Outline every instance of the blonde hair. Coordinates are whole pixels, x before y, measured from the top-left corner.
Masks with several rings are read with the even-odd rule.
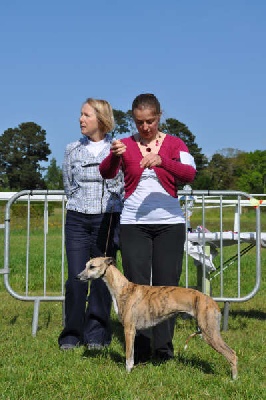
[[[105,100],[90,98],[88,98],[84,103],[84,104],[88,104],[95,110],[100,129],[103,134],[106,134],[111,131],[115,128],[115,123],[114,119],[113,110],[109,102]]]

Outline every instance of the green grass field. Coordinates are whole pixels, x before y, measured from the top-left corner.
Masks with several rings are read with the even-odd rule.
[[[124,339],[122,326],[112,311],[113,339],[110,347],[102,351],[88,351],[82,347],[69,352],[60,352],[56,341],[62,328],[62,303],[42,303],[40,307],[39,328],[36,337],[31,336],[33,304],[16,300],[5,289],[2,275],[0,280],[0,399],[13,400],[101,399],[105,400],[180,399],[240,399],[264,399],[266,386],[265,381],[266,362],[265,355],[265,319],[266,315],[265,296],[266,282],[265,275],[266,249],[262,249],[262,283],[258,294],[247,302],[230,304],[229,330],[222,332],[222,336],[230,346],[236,350],[239,360],[239,377],[236,382],[231,380],[229,365],[224,358],[213,350],[198,336],[190,341],[188,349],[184,351],[186,337],[195,330],[195,321],[177,318],[174,342],[175,358],[167,363],[159,365],[152,362],[136,366],[129,375],[125,369]],[[23,293],[25,278],[25,222],[18,218],[11,224],[10,281],[16,291]],[[61,257],[58,251],[61,242],[61,233],[55,209],[55,216],[51,220],[49,228],[47,261],[49,273],[49,291],[60,292],[60,282],[57,278]],[[30,290],[35,294],[43,287],[40,272],[43,261],[43,233],[36,220],[32,235],[30,266]],[[255,249],[243,257],[243,289],[246,293],[253,287],[254,279]],[[229,294],[236,278],[235,269],[233,265],[224,272]],[[247,230],[254,230],[254,218],[247,213],[242,222]],[[209,219],[209,229],[215,229],[218,220],[213,214]],[[0,231],[0,253],[2,261],[4,241],[3,231]],[[200,224],[200,219],[195,212],[193,224]],[[232,229],[232,220],[228,217],[228,229]],[[213,280],[213,291],[220,285]],[[263,226],[265,219],[263,214],[262,230],[266,230]]]

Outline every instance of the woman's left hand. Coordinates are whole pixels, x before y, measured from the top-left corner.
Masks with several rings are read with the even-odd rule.
[[[161,157],[157,154],[150,153],[146,155],[145,155],[141,161],[140,163],[140,167],[143,168],[151,168],[155,166],[160,166],[162,162]]]

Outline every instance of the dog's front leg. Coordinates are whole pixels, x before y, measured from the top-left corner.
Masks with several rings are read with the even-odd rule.
[[[125,336],[126,352],[126,368],[127,372],[131,372],[132,369],[134,365],[134,344],[136,332],[136,330],[134,327],[126,328],[125,326],[124,331]]]

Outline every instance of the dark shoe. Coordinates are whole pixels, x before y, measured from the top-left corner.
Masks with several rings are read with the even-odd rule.
[[[136,354],[134,354],[134,363],[135,365],[140,364],[142,364],[148,362],[151,358],[151,354],[149,353],[141,353],[143,354],[138,353]]]
[[[107,345],[103,345],[98,343],[89,343],[86,345],[88,350],[103,350],[106,346],[107,348]]]
[[[164,351],[156,350],[155,353],[155,358],[157,362],[162,363],[166,362],[174,358],[174,355],[172,354],[170,354]]]
[[[102,346],[102,347],[109,346],[111,342],[112,338],[112,336],[109,330],[110,329],[105,329],[101,328],[100,330],[97,326],[97,330],[95,327],[92,331],[92,329],[88,332],[84,333],[83,344],[89,348],[96,348]],[[98,321],[94,321],[95,324]],[[92,326],[92,321],[91,324]]]
[[[65,344],[60,345],[60,350],[66,351],[67,350],[71,350],[77,347],[79,347],[79,343],[75,344],[67,343],[63,343]]]

